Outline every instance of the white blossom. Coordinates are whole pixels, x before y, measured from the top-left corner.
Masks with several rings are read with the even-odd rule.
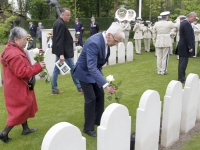
[[[38,48],[34,48],[36,49],[33,49],[33,53],[36,55],[40,54],[39,53],[39,49]]]
[[[114,75],[110,75],[106,77],[107,82],[109,82],[109,83],[115,80],[113,76]]]

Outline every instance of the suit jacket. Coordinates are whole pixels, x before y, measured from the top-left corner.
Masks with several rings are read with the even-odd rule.
[[[171,47],[172,45],[172,41],[170,35],[171,30],[175,28],[176,27],[174,23],[170,21],[169,21],[161,20],[163,21],[156,22],[153,28],[153,40],[155,44],[155,47]]]
[[[143,39],[143,29],[144,25],[139,23],[136,23],[134,26],[133,31],[135,32],[134,35],[134,39]]]
[[[98,33],[88,39],[87,40],[85,43],[82,51],[75,66],[74,73],[75,76],[81,81],[88,83],[98,83],[101,88],[105,83],[107,83],[103,76],[102,70],[102,66],[105,64],[108,59],[108,58],[110,55],[110,49],[108,46],[107,55],[105,53],[105,42],[102,33]]]
[[[64,55],[65,58],[73,58],[74,56],[73,43],[73,39],[69,30],[62,18],[59,17],[54,23],[53,26],[53,38],[52,53],[60,57],[60,55]]]
[[[44,27],[42,26],[38,27],[37,26],[37,30],[38,38],[42,38],[42,34],[41,29],[44,29]]]
[[[99,26],[97,22],[94,22],[94,25],[92,22],[90,25],[90,36],[91,36],[99,32]]]
[[[178,45],[178,55],[181,57],[190,57],[191,55],[192,54],[188,51],[191,49],[193,49],[194,52],[194,40],[195,42],[194,35],[194,31],[192,27],[190,22],[187,20],[185,20],[181,22],[180,27],[179,33],[180,35],[180,39]]]
[[[33,24],[30,26],[29,27],[30,34],[32,37],[36,37],[37,27]]]
[[[80,32],[80,35],[78,35],[82,37],[83,31],[82,26],[83,28],[83,24],[80,22],[77,23],[79,24],[75,23],[74,26],[76,32]]]

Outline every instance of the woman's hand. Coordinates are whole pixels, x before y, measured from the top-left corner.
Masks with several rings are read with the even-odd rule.
[[[40,61],[42,62],[39,62],[42,68],[44,68],[46,65],[44,61]]]

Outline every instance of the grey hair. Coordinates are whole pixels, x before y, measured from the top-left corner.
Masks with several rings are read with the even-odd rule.
[[[187,16],[187,18],[189,18],[197,15],[196,12],[190,12]]]
[[[19,38],[19,39],[23,37],[23,36],[27,36],[27,31],[24,29],[20,27],[15,27],[10,30],[9,40],[13,41],[11,42],[16,42],[14,40],[15,38]]]
[[[106,33],[110,33],[114,35],[117,34],[119,34],[122,39],[126,38],[125,37],[125,35],[122,27],[119,23],[115,22],[114,21],[108,29],[107,29]]]

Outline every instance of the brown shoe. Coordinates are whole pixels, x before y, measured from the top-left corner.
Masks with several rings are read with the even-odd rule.
[[[57,94],[62,94],[64,92],[62,91],[57,90],[57,91],[52,92],[52,95]]]
[[[79,89],[78,92],[79,94],[83,94],[83,90],[81,89]]]

